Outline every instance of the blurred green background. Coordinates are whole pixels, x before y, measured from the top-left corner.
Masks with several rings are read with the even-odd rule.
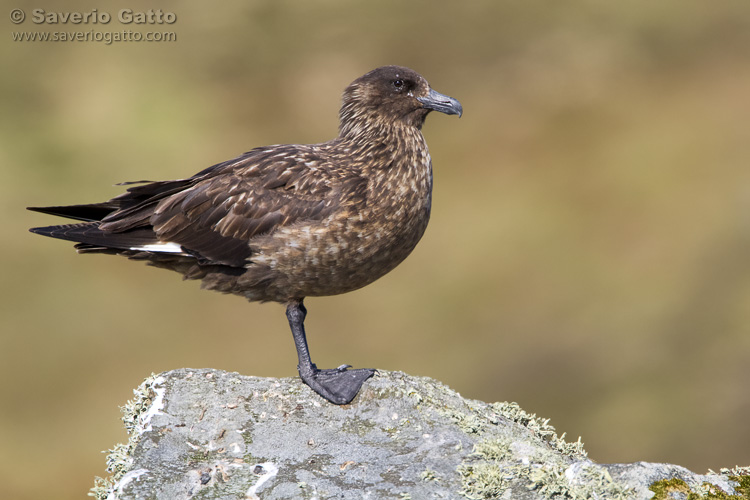
[[[269,377],[295,376],[295,353],[281,305],[248,304],[241,299],[198,290],[198,282],[180,282],[180,276],[115,257],[77,255],[68,243],[31,235],[26,228],[62,221],[24,210],[24,206],[99,202],[122,192],[117,181],[180,178],[262,144],[322,142],[335,136],[341,91],[351,80],[382,64],[406,64],[423,74],[437,90],[461,100],[464,118],[430,115],[424,128],[435,166],[433,217],[424,239],[406,262],[377,283],[349,295],[308,300],[311,350],[319,367],[348,363],[435,377],[472,399],[519,402],[523,408],[547,418],[571,439],[580,436],[596,462],[667,461],[697,470],[750,464],[750,12],[747,1],[510,2],[340,1],[115,2],[4,2],[1,87],[0,208],[3,232],[0,301],[0,498],[81,498],[104,471],[104,450],[125,439],[118,408],[147,374],[181,367],[210,367]],[[173,43],[12,42],[12,31],[85,31],[175,31]],[[15,7],[53,11],[107,11],[114,17],[108,25],[13,25],[6,14]],[[174,11],[174,25],[121,26],[115,14],[125,8]]]

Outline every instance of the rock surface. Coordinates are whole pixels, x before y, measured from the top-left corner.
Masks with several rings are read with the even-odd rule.
[[[130,442],[114,447],[108,458],[109,480],[98,479],[92,494],[100,499],[365,499],[547,499],[551,498],[596,499],[702,498],[750,498],[750,468],[699,475],[675,465],[645,463],[601,465],[587,458],[581,442],[566,443],[547,422],[525,412],[513,403],[485,403],[467,399],[436,381],[395,372],[382,372],[367,383],[351,405],[337,406],[327,403],[296,379],[268,379],[212,370],[179,369],[150,377],[135,392],[136,398],[125,406],[123,420],[130,435]]]

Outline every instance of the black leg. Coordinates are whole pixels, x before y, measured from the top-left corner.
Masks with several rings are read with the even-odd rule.
[[[335,369],[320,370],[311,361],[304,328],[304,322],[307,312],[301,299],[299,302],[292,302],[287,305],[286,313],[292,332],[298,356],[298,371],[301,378],[308,386],[325,399],[335,404],[347,404],[356,396],[365,380],[373,376],[376,370],[372,369],[359,369],[347,370],[351,365],[343,365]]]

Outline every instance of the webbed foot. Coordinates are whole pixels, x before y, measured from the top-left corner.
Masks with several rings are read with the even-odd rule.
[[[375,374],[377,370],[362,368],[349,370],[350,365],[343,365],[334,369],[326,369],[320,370],[312,363],[311,368],[307,367],[302,369],[298,367],[299,374],[302,379],[308,386],[322,397],[334,404],[340,405],[347,404],[352,401],[359,391],[364,382]]]

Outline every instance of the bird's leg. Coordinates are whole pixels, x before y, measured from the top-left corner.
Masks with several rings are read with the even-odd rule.
[[[376,370],[372,369],[359,369],[347,370],[351,365],[343,365],[335,369],[320,370],[311,361],[304,328],[304,321],[307,312],[302,300],[291,302],[287,305],[286,313],[292,332],[299,360],[298,371],[301,378],[308,386],[325,399],[335,404],[347,404],[356,396],[365,380],[373,376]]]

